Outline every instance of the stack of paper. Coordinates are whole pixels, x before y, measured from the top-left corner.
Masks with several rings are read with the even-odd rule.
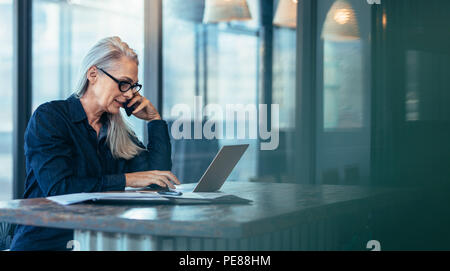
[[[216,203],[247,203],[252,201],[232,195],[219,192],[220,193],[206,192],[187,192],[179,196],[165,195],[161,195],[156,192],[142,191],[134,191],[132,192],[120,192],[114,193],[110,192],[96,193],[80,193],[70,194],[48,197],[46,198],[48,199],[62,205],[68,205],[88,201],[96,201],[141,202],[165,202],[177,204],[193,204]]]
[[[94,200],[94,201],[99,200],[120,200],[120,199],[124,200],[141,199],[163,201],[168,201],[156,193],[139,193],[131,192],[129,193],[80,193],[61,195],[57,196],[47,197],[47,199],[51,200],[59,204],[66,205],[87,201]]]

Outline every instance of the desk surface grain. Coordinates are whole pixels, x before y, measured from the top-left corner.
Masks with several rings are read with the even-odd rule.
[[[345,213],[351,213],[374,207],[380,208],[411,197],[411,193],[388,188],[376,188],[357,186],[327,185],[309,185],[265,183],[230,182],[223,186],[222,191],[253,200],[250,204],[175,205],[139,204],[114,204],[87,203],[65,206],[59,205],[44,198],[4,201],[0,203],[0,221],[21,224],[61,228],[94,230],[98,231],[167,236],[214,237],[221,238],[238,238],[261,234],[308,221],[336,216]]]

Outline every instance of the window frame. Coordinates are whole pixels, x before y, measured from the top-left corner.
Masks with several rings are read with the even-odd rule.
[[[33,0],[15,0],[13,3],[14,14],[13,15],[13,38],[14,42],[13,51],[13,63],[14,67],[13,76],[13,164],[13,199],[19,199],[23,197],[26,174],[24,147],[24,134],[29,120],[31,116],[32,98],[32,46],[29,45],[32,44],[32,4]]]

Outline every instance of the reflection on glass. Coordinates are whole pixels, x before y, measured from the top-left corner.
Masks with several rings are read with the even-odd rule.
[[[387,15],[385,11],[384,10],[382,17],[382,21],[383,29],[386,29],[387,25]]]
[[[363,97],[362,50],[360,41],[346,42],[342,42],[324,41],[324,129],[362,128],[363,124]]]
[[[250,140],[238,140],[234,137],[219,139],[207,139],[201,134],[199,139],[194,133],[195,128],[194,117],[194,97],[197,96],[198,103],[203,111],[203,116],[196,120],[204,119],[202,127],[207,119],[216,120],[222,124],[223,129],[230,124],[225,121],[224,116],[209,114],[205,107],[214,104],[225,110],[227,104],[250,104],[255,105],[257,101],[257,37],[249,35],[236,34],[220,30],[216,25],[198,25],[171,17],[164,13],[163,37],[164,41],[163,55],[164,93],[163,101],[164,105],[163,116],[168,121],[170,127],[180,116],[175,114],[175,108],[183,105],[189,109],[191,119],[190,126],[190,139],[173,138],[172,142],[173,150],[173,172],[185,183],[198,181],[204,171],[222,145],[229,144],[242,144],[251,141],[252,146],[247,151],[229,178],[235,180],[245,180],[256,174],[256,139]],[[237,125],[236,119],[231,125]]]
[[[221,105],[225,109],[227,104],[234,105],[238,104],[249,105],[256,105],[258,101],[257,88],[258,68],[257,70],[258,56],[258,40],[256,36],[248,35],[237,35],[237,34],[218,31],[215,35],[216,37],[216,43],[210,47],[210,54],[215,57],[208,64],[208,70],[210,71],[208,75],[208,103]],[[223,127],[236,126],[241,122],[247,129],[247,136],[243,139],[238,139],[237,129],[234,129],[235,135],[229,137],[228,132],[226,138],[218,142],[219,147],[225,145],[250,143],[250,145],[238,164],[229,177],[230,180],[247,180],[252,177],[256,177],[257,163],[257,140],[249,136],[251,130],[256,130],[256,127],[250,127],[250,125],[257,125],[257,122],[246,121],[237,115],[233,124],[229,123],[230,119],[223,120]],[[247,117],[249,121],[251,117],[250,113]]]
[[[370,115],[371,109],[371,43],[370,38],[373,7],[364,1],[354,0],[343,1],[339,0],[319,0],[317,23],[322,29],[316,35],[317,45],[317,114],[315,146],[315,183],[320,184],[355,185],[365,185],[369,184],[371,173],[371,140],[372,128]]]
[[[276,9],[273,21],[274,28],[273,31],[272,54],[272,104],[279,104],[279,130],[280,136],[279,145],[276,150],[261,154],[260,173],[265,178],[274,179],[279,182],[293,179],[294,171],[298,167],[295,152],[295,141],[299,139],[295,135],[295,125],[296,79],[296,64],[297,26],[297,9],[298,1],[294,0],[280,0],[274,2]]]
[[[360,39],[359,28],[355,12],[351,5],[345,0],[337,0],[331,7],[327,14],[322,31],[322,37],[324,41],[324,127],[325,130],[331,129],[358,128],[362,127],[363,117],[362,47]]]
[[[405,54],[405,117],[406,121],[448,121],[450,118],[450,108],[448,105],[450,102],[450,95],[447,86],[450,79],[446,68],[450,62],[450,57],[447,53],[422,50],[408,50]]]
[[[296,32],[294,29],[282,28],[277,28],[274,30],[273,53],[273,61],[272,72],[273,76],[272,87],[272,102],[275,104],[279,104],[280,108],[280,121],[279,125],[280,129],[286,129],[290,128],[293,129],[295,125],[295,83],[296,59],[292,56],[295,54],[296,46]]]
[[[240,105],[257,108],[261,95],[259,86],[261,78],[261,37],[258,33],[261,23],[260,1],[250,0],[247,2],[252,19],[248,21],[236,21],[214,24],[202,24],[196,23],[199,7],[189,16],[177,16],[177,8],[168,1],[163,1],[163,105],[163,117],[172,125],[180,116],[171,111],[178,105],[182,104],[189,108],[193,119],[194,96],[203,106],[216,105],[226,112],[226,105]],[[224,138],[207,139],[203,134],[200,139],[194,139],[194,131],[191,131],[191,139],[174,139],[172,133],[173,161],[173,171],[183,183],[199,181],[198,180],[221,146],[231,144],[240,144],[249,143],[250,146],[228,179],[245,181],[258,176],[259,161],[261,153],[258,140],[250,137],[251,131],[256,130],[258,123],[250,123],[251,113],[247,112],[246,117],[242,118],[237,113],[232,121],[225,115],[208,114],[206,107],[203,113],[203,125],[208,120],[218,120],[222,125]],[[290,41],[288,47],[295,50],[292,44],[296,32],[290,29],[291,32],[279,35],[277,58],[283,54],[282,60],[277,60],[277,99],[285,105],[286,122],[292,125],[293,112],[288,112],[293,106],[291,97],[295,76],[293,70],[294,52],[287,53],[281,52],[284,48],[283,41]],[[239,139],[236,127],[241,120],[244,124],[246,130],[244,139]],[[234,127],[234,135],[227,134],[226,126]],[[194,130],[194,120],[190,127]],[[287,60],[287,65],[280,61]]]
[[[101,39],[108,36],[118,36],[136,50],[140,59],[139,72],[139,81],[143,83],[143,73],[144,25],[143,10],[144,0],[121,1],[117,0],[75,0],[58,2],[42,0],[35,0],[33,4],[33,110],[43,103],[53,100],[66,98],[75,91],[74,87],[78,78],[81,61],[91,46]],[[143,128],[142,121],[132,117],[126,119],[130,121],[138,137],[142,140],[143,136]]]
[[[12,144],[13,118],[12,114],[13,94],[12,76],[13,72],[13,39],[12,35],[13,25],[12,13],[13,14],[12,0],[4,0],[0,2],[0,80],[2,83],[2,88],[0,88],[0,166],[0,200],[8,200],[12,198],[12,181],[13,177],[12,170],[13,165]]]
[[[419,55],[417,51],[407,51],[406,54],[406,98],[405,103],[406,121],[416,121],[420,119],[419,104],[420,100],[419,99]]]

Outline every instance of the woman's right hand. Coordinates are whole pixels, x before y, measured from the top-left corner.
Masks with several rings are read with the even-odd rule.
[[[175,189],[174,184],[180,184],[180,183],[176,176],[170,171],[165,171],[154,170],[150,171],[147,171],[128,173],[125,174],[126,180],[126,186],[129,187],[139,188],[148,186],[152,184],[158,185],[162,187],[169,187]]]

